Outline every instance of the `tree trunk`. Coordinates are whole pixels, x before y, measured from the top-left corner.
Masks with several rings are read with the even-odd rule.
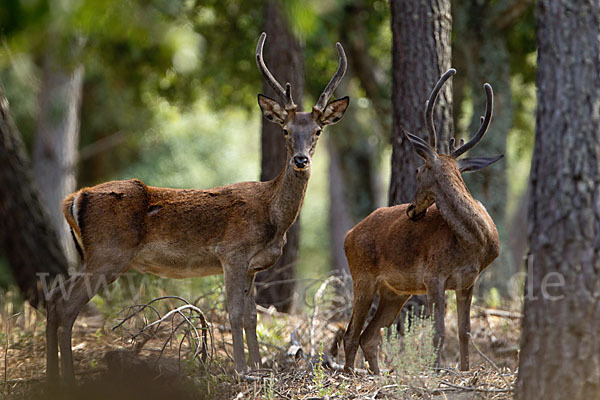
[[[416,135],[426,137],[426,128],[424,122],[424,114],[425,102],[438,79],[451,65],[451,50],[450,43],[451,23],[450,0],[429,0],[423,1],[401,0],[391,0],[393,44],[393,71],[392,94],[393,116],[392,139],[393,150],[392,159],[392,173],[388,200],[390,205],[412,202],[416,189],[416,169],[420,164],[418,157],[403,133],[404,129]],[[434,114],[439,143],[447,149],[449,139],[453,134],[452,105],[452,84],[450,80],[442,87]]]
[[[268,1],[265,6],[265,24],[264,29],[270,39],[264,50],[265,62],[277,80],[283,84],[290,82],[292,86],[294,98],[298,106],[298,110],[302,109],[303,88],[304,84],[301,46],[290,31],[289,26],[275,1]],[[257,274],[257,303],[264,306],[274,305],[279,311],[286,312],[292,311],[295,286],[295,265],[299,246],[300,224],[298,219],[290,228],[287,233],[287,243],[283,249],[283,253],[272,269]],[[286,154],[283,133],[279,126],[263,119],[261,138],[262,151],[261,174],[261,181],[269,180],[278,175],[284,166]],[[267,83],[263,81],[263,93],[268,96],[280,101],[275,93]]]
[[[516,396],[521,399],[596,399],[600,390],[600,310],[598,299],[600,283],[600,139],[600,28],[600,5],[598,1],[584,0],[573,3],[556,0],[542,0],[537,5],[538,70],[537,75],[538,99],[535,142],[531,173],[530,210],[529,214],[531,255],[527,280],[522,325],[521,350]]]
[[[45,206],[54,229],[59,235],[61,246],[71,265],[76,263],[76,255],[69,229],[61,209],[62,201],[66,195],[74,191],[76,186],[75,166],[76,168],[80,121],[79,114],[83,82],[83,66],[78,66],[71,72],[65,71],[50,50],[44,56],[42,85],[39,96],[39,109],[36,135],[33,153],[34,174],[41,197],[42,202]]]
[[[449,0],[429,0],[423,1],[401,0],[391,0],[393,44],[392,52],[393,60],[392,104],[393,110],[392,143],[393,148],[390,185],[388,200],[389,205],[408,203],[413,200],[416,190],[416,170],[421,162],[409,141],[405,138],[404,129],[426,139],[427,129],[424,123],[425,102],[440,76],[451,67],[451,13]],[[440,149],[447,151],[449,138],[453,136],[452,83],[449,79],[440,91],[434,113],[434,118]],[[426,304],[426,296],[413,296],[412,303],[420,305]],[[403,308],[400,318],[402,322],[410,304]]]
[[[329,156],[329,224],[331,256],[331,269],[339,276],[344,278],[349,277],[349,269],[344,250],[344,240],[346,234],[353,224],[350,213],[346,195],[346,188],[342,163],[342,155],[338,145],[332,135],[327,137],[327,144]],[[351,290],[351,281],[344,279],[350,282],[348,289]]]
[[[8,101],[0,84],[0,188],[0,222],[0,243],[9,263],[10,268],[23,296],[34,307],[44,303],[44,294],[36,274],[41,273],[51,277],[60,274],[66,274],[67,262],[61,250],[57,236],[42,206],[34,182],[29,161],[20,135],[11,118]]]

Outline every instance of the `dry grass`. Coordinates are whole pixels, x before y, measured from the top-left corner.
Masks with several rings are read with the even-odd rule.
[[[455,312],[449,307],[446,317],[446,342],[441,363],[445,367],[438,375],[424,370],[417,381],[426,383],[421,387],[413,382],[401,379],[392,371],[378,377],[362,372],[347,374],[319,363],[319,357],[310,357],[324,349],[326,354],[334,341],[335,333],[346,321],[331,322],[332,315],[345,315],[327,299],[322,301],[318,315],[313,317],[314,308],[309,310],[307,315],[285,315],[263,309],[259,314],[259,338],[265,369],[240,378],[233,371],[231,339],[226,316],[222,311],[206,313],[211,326],[215,351],[205,366],[190,360],[178,364],[179,342],[173,341],[166,349],[161,363],[163,370],[162,381],[173,380],[173,387],[181,387],[179,378],[185,375],[189,398],[247,399],[301,399],[324,398],[363,399],[385,398],[496,399],[511,398],[518,359],[519,321],[514,315],[494,312],[484,308],[474,307],[472,313],[472,336],[475,347],[471,345],[471,371],[459,372],[457,366],[459,355]],[[6,398],[37,398],[30,393],[43,393],[40,388],[45,372],[45,315],[25,305],[17,316],[6,301],[0,322],[0,369],[2,376],[0,393]],[[110,330],[118,322],[117,315],[104,316],[96,312],[78,317],[73,332],[73,352],[80,390],[87,394],[86,384],[107,379],[107,355],[116,350],[128,351],[136,345],[130,342],[126,333]],[[145,343],[138,354],[138,359],[155,361],[170,330],[165,325],[156,335]],[[306,357],[295,359],[287,355],[290,345],[290,337],[293,331]],[[334,358],[326,359],[328,365],[343,365],[343,352]],[[128,372],[134,375],[125,379],[137,381],[135,368],[131,367]],[[171,377],[163,371],[175,371]]]

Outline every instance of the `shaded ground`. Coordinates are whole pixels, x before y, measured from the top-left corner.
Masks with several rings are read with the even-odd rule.
[[[206,315],[210,328],[208,359],[204,364],[193,358],[193,345],[186,341],[183,333],[173,335],[157,362],[165,341],[170,337],[174,324],[166,323],[147,337],[131,342],[130,335],[150,320],[139,319],[126,329],[110,330],[120,320],[115,316],[105,317],[98,313],[79,316],[74,328],[73,341],[75,367],[79,386],[69,398],[138,398],[143,395],[145,399],[161,398],[262,399],[282,398],[289,399],[334,398],[354,399],[372,398],[446,398],[451,399],[510,398],[518,361],[519,319],[518,313],[474,307],[472,313],[471,371],[459,373],[457,365],[459,357],[455,310],[449,307],[446,317],[446,343],[443,354],[443,369],[437,375],[411,353],[418,353],[425,334],[414,336],[416,345],[390,342],[383,357],[388,372],[378,378],[360,370],[355,374],[345,374],[335,368],[343,364],[343,350],[336,357],[329,357],[336,333],[343,323],[331,321],[332,315],[344,315],[330,303],[322,306],[313,319],[314,308],[306,315],[289,316],[263,309],[259,314],[259,340],[265,368],[240,378],[232,371],[231,342],[224,312],[215,311]],[[1,323],[0,348],[1,394],[10,399],[51,398],[43,383],[45,371],[45,316],[26,306],[22,313],[12,318],[6,318],[12,313],[5,308]],[[392,370],[402,360],[402,371]],[[322,350],[326,355],[312,357]]]

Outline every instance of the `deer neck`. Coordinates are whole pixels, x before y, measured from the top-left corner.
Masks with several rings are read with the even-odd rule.
[[[493,245],[497,242],[498,234],[495,226],[491,218],[483,206],[471,196],[462,178],[449,175],[439,179],[434,191],[436,205],[442,216],[464,247],[473,249],[480,248],[487,249],[488,245]]]
[[[298,216],[302,206],[310,174],[310,170],[301,172],[294,170],[288,156],[284,167],[280,174],[273,180],[274,190],[273,200],[271,206],[271,215],[272,219],[279,227],[279,229],[285,232],[295,221]]]

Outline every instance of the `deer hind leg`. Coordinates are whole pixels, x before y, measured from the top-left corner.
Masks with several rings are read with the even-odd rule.
[[[223,267],[224,275],[224,282],[227,302],[227,306],[232,334],[235,368],[238,373],[245,372],[247,368],[245,359],[243,334],[245,307],[245,290],[247,278],[247,269],[244,264],[239,263],[224,263]]]
[[[261,368],[261,360],[256,332],[257,322],[257,315],[255,298],[254,281],[255,275],[248,275],[246,282],[245,295],[245,307],[244,326],[250,361],[251,368]]]
[[[469,350],[468,346],[469,342],[470,326],[470,312],[473,290],[473,286],[466,289],[457,289],[456,293],[458,320],[458,328],[460,352],[460,369],[463,371],[469,371]]]
[[[428,310],[428,314],[434,316],[434,326],[435,330],[433,344],[437,352],[434,368],[439,368],[440,364],[441,354],[445,338],[445,326],[444,322],[445,310],[445,280],[435,277],[425,283],[427,290]]]
[[[58,342],[60,346],[60,356],[62,375],[63,381],[68,385],[73,385],[75,381],[71,342],[72,336],[72,327],[81,309],[98,291],[104,283],[110,284],[119,276],[123,269],[123,263],[102,264],[100,268],[94,270],[92,263],[85,273],[75,275],[65,282],[66,296],[59,290],[55,301],[56,307],[58,334]]]
[[[410,297],[410,295],[399,295],[386,288],[380,291],[380,297],[377,311],[360,337],[360,345],[364,355],[369,365],[370,370],[375,374],[379,374],[380,370],[378,364],[378,350],[381,339],[381,328],[390,326],[395,320],[403,306]]]
[[[352,317],[344,335],[345,364],[344,369],[348,372],[353,370],[361,332],[368,315],[370,308],[376,293],[376,286],[373,280],[367,279],[359,284],[355,278],[354,283],[354,295]]]

